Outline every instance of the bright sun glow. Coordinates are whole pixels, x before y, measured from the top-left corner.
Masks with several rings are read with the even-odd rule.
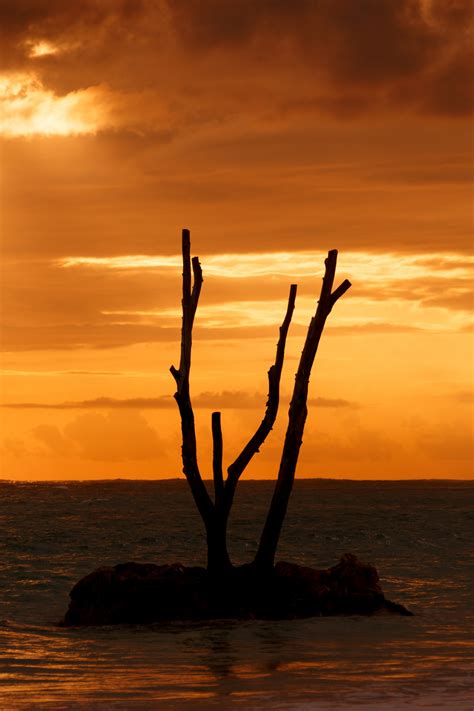
[[[2,112],[0,118],[0,134],[8,137],[40,135],[58,135],[63,136],[95,133],[106,125],[106,112],[103,106],[103,90],[99,87],[93,87],[69,93],[63,96],[58,96],[52,91],[44,87],[35,74],[17,73],[0,76],[0,100],[2,104]]]
[[[40,40],[38,41],[30,41],[28,44],[30,49],[28,55],[31,58],[38,58],[59,53],[60,49],[59,47],[46,40]]]

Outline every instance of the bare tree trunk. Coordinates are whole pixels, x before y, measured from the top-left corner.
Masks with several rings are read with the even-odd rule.
[[[311,320],[296,376],[294,388],[289,410],[289,417],[277,482],[255,560],[255,565],[262,570],[273,567],[276,551],[293,484],[307,413],[308,385],[312,367],[326,320],[334,304],[352,286],[347,279],[332,293],[337,261],[337,250],[331,250],[325,262],[325,271],[320,296],[315,316]]]
[[[205,525],[208,543],[208,552],[215,549],[214,543],[216,510],[204,484],[198,467],[196,439],[194,416],[190,397],[189,380],[191,365],[192,335],[192,329],[199,298],[202,282],[202,272],[198,258],[192,258],[193,284],[191,288],[190,230],[183,229],[182,234],[182,255],[183,259],[181,355],[179,369],[171,366],[170,370],[176,382],[177,388],[175,395],[181,417],[183,470],[197,506]],[[212,559],[212,565],[217,567],[220,563],[213,554]],[[224,554],[222,564],[226,565],[229,557]]]
[[[207,531],[208,557],[208,568],[211,573],[221,574],[232,567],[227,548],[227,532],[228,514],[223,507],[224,487],[222,459],[223,461],[223,443],[220,412],[212,412],[213,461],[213,474],[215,497],[214,513],[206,527]]]
[[[224,575],[233,568],[232,564],[228,554],[227,545],[227,529],[228,517],[222,514],[224,513],[216,507],[212,517],[206,524],[207,554],[207,568],[210,573],[216,577]]]
[[[215,497],[215,503],[216,507],[221,506],[224,493],[223,466],[222,464],[223,456],[223,442],[221,424],[221,412],[213,412],[211,417],[212,425],[213,449],[213,474]]]

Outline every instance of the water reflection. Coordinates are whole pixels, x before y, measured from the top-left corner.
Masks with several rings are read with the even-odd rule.
[[[73,708],[75,704],[94,709],[176,709],[187,705],[197,708],[239,706],[246,709],[285,708],[354,708],[377,711],[388,706],[466,708],[473,695],[472,596],[472,508],[466,488],[439,489],[406,484],[304,483],[295,492],[293,515],[290,511],[280,556],[317,566],[331,565],[345,549],[357,551],[363,559],[373,557],[384,576],[383,585],[389,595],[415,609],[415,618],[341,618],[272,623],[262,622],[158,625],[154,626],[65,630],[53,626],[63,613],[69,590],[75,580],[99,564],[113,564],[126,560],[161,560],[169,556],[184,563],[197,562],[204,546],[195,532],[199,525],[185,486],[125,482],[120,484],[90,483],[49,492],[46,485],[11,487],[1,502],[8,533],[1,541],[0,616],[14,621],[0,626],[0,709]],[[238,554],[256,539],[268,492],[258,498],[253,483],[239,491]],[[317,535],[307,536],[318,521]],[[365,505],[371,500],[370,519]],[[51,521],[51,510],[59,512]]]
[[[1,669],[2,695],[8,708],[21,707],[20,701],[41,704],[63,701],[70,696],[80,703],[96,704],[112,701],[159,699],[163,702],[221,701],[242,699],[257,701],[279,693],[301,699],[331,699],[365,689],[365,700],[370,687],[372,702],[378,687],[403,683],[406,694],[412,694],[421,681],[432,679],[437,689],[443,683],[438,670],[443,669],[446,681],[467,674],[469,666],[464,654],[473,648],[470,639],[458,640],[447,649],[445,644],[425,637],[422,622],[417,622],[419,633],[407,640],[392,623],[385,626],[384,633],[380,634],[380,621],[348,619],[314,620],[274,623],[257,622],[239,623],[222,622],[205,625],[156,625],[151,628],[102,628],[98,630],[53,630],[45,628],[22,629],[6,627],[0,630],[0,642],[4,650]]]

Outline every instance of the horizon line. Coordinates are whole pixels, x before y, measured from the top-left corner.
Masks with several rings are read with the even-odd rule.
[[[158,482],[180,482],[187,483],[185,477],[147,478],[108,477],[110,478],[72,479],[16,479],[0,478],[0,484],[15,484],[19,483],[28,484],[55,484],[60,483],[65,484],[101,482]],[[343,477],[301,477],[294,482],[323,481],[366,483],[379,482],[377,483],[394,482],[457,482],[474,483],[474,478],[421,477],[416,478],[364,479],[359,479]],[[276,478],[248,478],[240,481],[239,483],[262,482],[276,482]],[[204,482],[214,483],[212,478],[203,478]]]

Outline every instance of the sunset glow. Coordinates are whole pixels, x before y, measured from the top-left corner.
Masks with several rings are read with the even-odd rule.
[[[35,74],[15,74],[0,76],[0,100],[2,104],[2,113],[0,119],[0,135],[11,137],[42,135],[49,136],[68,136],[94,133],[104,125],[105,117],[99,101],[102,89],[95,87],[71,92],[63,96],[57,96],[50,90],[46,89]]]
[[[170,709],[353,709],[473,709],[474,664],[472,587],[474,486],[474,41],[473,0],[0,0],[0,547],[0,708]]]
[[[37,479],[181,476],[179,415],[169,406],[175,388],[168,367],[179,357],[181,280],[180,232],[190,227],[193,253],[200,256],[205,280],[195,324],[192,377],[203,471],[210,474],[209,420],[212,407],[225,409],[224,437],[230,458],[263,415],[268,375],[291,282],[299,285],[282,382],[284,403],[288,400],[308,321],[315,309],[327,250],[338,248],[338,280],[349,278],[354,286],[332,313],[310,384],[310,412],[298,475],[363,478],[472,477],[472,305],[473,267],[471,17],[467,2],[374,2],[364,22],[356,22],[352,3],[243,3],[236,14],[226,2],[217,12],[215,3],[91,2],[41,4],[5,18],[5,58],[0,69],[2,184],[2,451],[4,478]],[[275,475],[286,418],[285,403],[271,437],[249,470],[249,476],[271,478]],[[110,442],[122,443],[114,454]]]

